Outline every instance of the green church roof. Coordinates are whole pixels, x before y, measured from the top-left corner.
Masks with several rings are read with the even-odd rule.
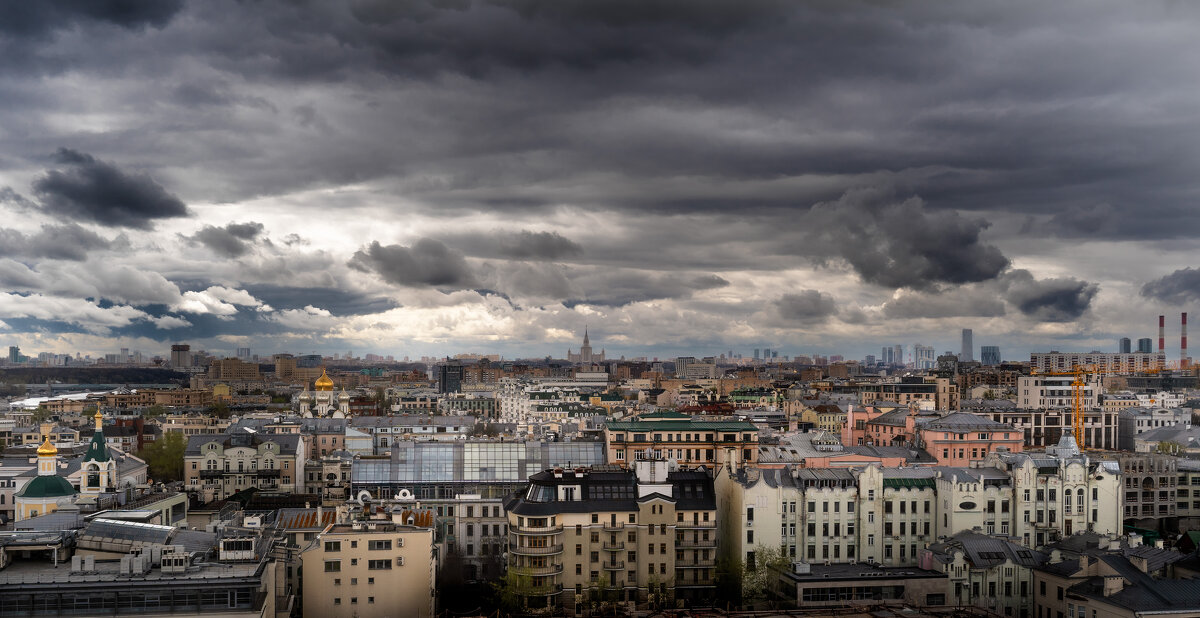
[[[65,479],[56,475],[45,475],[36,477],[30,481],[17,493],[17,497],[28,498],[41,498],[70,496],[78,493],[72,485]]]
[[[95,461],[102,462],[111,460],[111,456],[107,448],[105,437],[102,431],[95,431],[88,448],[83,457],[83,461]]]

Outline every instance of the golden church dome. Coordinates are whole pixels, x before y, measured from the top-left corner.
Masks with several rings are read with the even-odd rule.
[[[57,449],[51,442],[47,433],[44,443],[37,449],[37,456],[52,456],[57,454]]]
[[[315,382],[315,391],[332,391],[334,387],[334,381],[328,377],[324,369],[323,368],[322,374]]]

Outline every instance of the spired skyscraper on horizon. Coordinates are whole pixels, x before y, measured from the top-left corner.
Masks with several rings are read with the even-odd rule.
[[[971,329],[962,329],[962,341],[961,350],[959,358],[961,362],[970,362],[974,360],[973,352],[974,348],[973,343],[973,333]]]

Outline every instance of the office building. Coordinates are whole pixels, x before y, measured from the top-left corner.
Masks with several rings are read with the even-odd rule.
[[[1131,339],[1127,337],[1124,337],[1119,340],[1119,353],[1126,354],[1131,353]]]
[[[996,366],[1002,363],[999,346],[981,346],[981,363],[985,366]]]
[[[973,333],[971,329],[962,329],[962,340],[961,345],[960,360],[964,362],[970,362],[974,360]]]
[[[460,362],[454,361],[448,361],[438,366],[437,371],[438,392],[444,394],[461,392],[461,388],[464,377],[464,367]]]
[[[1153,343],[1151,338],[1138,338],[1138,353],[1149,354],[1153,353]]]

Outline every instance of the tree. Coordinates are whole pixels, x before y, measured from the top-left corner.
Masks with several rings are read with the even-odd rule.
[[[146,409],[144,413],[144,418],[152,418],[156,417],[161,416],[167,413],[167,409],[163,406],[159,404],[155,404]]]
[[[39,406],[36,410],[32,412],[31,416],[32,424],[37,425],[49,421],[53,417],[53,413],[43,406]]]
[[[206,413],[221,419],[226,419],[230,417],[230,411],[229,406],[221,402],[218,402],[211,405],[206,408]]]
[[[159,439],[149,443],[142,450],[137,453],[138,457],[146,461],[152,479],[159,482],[179,481],[183,479],[184,465],[184,454],[187,442],[181,432],[165,432]]]
[[[1170,441],[1160,441],[1157,445],[1155,450],[1157,453],[1178,456],[1185,449],[1182,445],[1176,442]]]
[[[515,568],[510,568],[500,580],[493,583],[498,607],[508,613],[520,611],[523,607],[532,587],[531,577],[519,574]]]
[[[744,565],[739,558],[726,558],[722,557],[717,560],[714,582],[717,606],[727,609],[741,605],[742,593],[742,585],[744,573]]]
[[[742,600],[746,603],[756,603],[766,601],[773,605],[780,572],[790,567],[790,561],[782,547],[754,545],[754,563],[747,565],[743,571],[742,586]]]

